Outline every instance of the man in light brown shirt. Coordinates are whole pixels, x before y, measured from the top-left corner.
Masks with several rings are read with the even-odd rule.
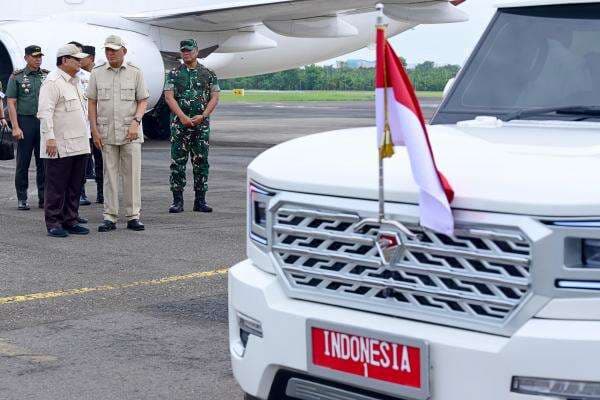
[[[115,230],[119,212],[118,195],[118,184],[120,175],[123,181],[123,197],[128,229],[139,231],[146,229],[140,221],[141,201],[140,179],[141,175],[141,144],[143,140],[141,121],[147,107],[147,100],[149,96],[141,70],[133,64],[123,61],[127,52],[126,44],[120,37],[113,35],[104,40],[105,54],[108,61],[94,68],[91,75],[87,92],[89,104],[88,110],[93,141],[96,146],[102,149],[104,180],[104,220],[98,229],[101,233]]]
[[[40,121],[40,156],[45,159],[45,198],[44,202],[45,218],[48,235],[54,237],[65,237],[70,234],[85,235],[90,230],[77,224],[79,198],[85,165],[90,149],[87,131],[85,108],[85,98],[76,75],[80,68],[80,60],[88,56],[73,44],[61,46],[57,53],[57,69],[49,74],[40,89],[39,102],[37,117]]]

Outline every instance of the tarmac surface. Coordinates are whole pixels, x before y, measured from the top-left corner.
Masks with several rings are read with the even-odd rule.
[[[90,219],[90,236],[55,239],[46,236],[42,210],[17,211],[14,187],[14,161],[0,161],[0,399],[198,399],[223,400],[242,399],[242,394],[231,374],[227,338],[227,268],[245,258],[245,167],[265,149],[289,139],[326,130],[373,125],[374,111],[372,103],[353,103],[223,104],[213,120],[210,185],[208,201],[216,209],[213,214],[191,213],[192,193],[189,187],[186,193],[186,213],[171,216],[167,211],[171,198],[168,188],[169,166],[169,144],[165,142],[145,142],[143,149],[142,187],[144,233],[127,231],[122,220],[115,232],[101,234],[95,230],[101,221],[101,207],[96,204],[80,208],[80,214]],[[33,165],[30,174],[30,203],[37,206]],[[425,113],[430,116],[436,103],[424,101]],[[95,184],[88,181],[87,188],[91,199],[95,200]],[[188,166],[188,183],[193,180]]]

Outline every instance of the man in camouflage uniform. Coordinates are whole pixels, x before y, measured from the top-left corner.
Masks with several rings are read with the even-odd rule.
[[[45,178],[44,165],[40,158],[40,122],[37,117],[40,88],[49,71],[41,68],[43,54],[41,48],[35,44],[25,48],[25,60],[27,64],[25,68],[14,71],[9,79],[6,92],[8,103],[9,114],[12,126],[13,136],[17,143],[17,149],[15,183],[19,210],[29,210],[30,208],[27,202],[29,181],[28,174],[32,153],[35,157],[36,163],[36,180],[38,192],[39,208],[44,208],[44,184]]]
[[[206,200],[207,183],[209,171],[208,155],[210,130],[209,117],[218,104],[220,88],[215,73],[198,63],[198,47],[194,38],[180,42],[181,55],[184,63],[167,73],[165,88],[165,99],[171,111],[171,167],[170,185],[173,196],[173,203],[169,209],[170,214],[183,212],[183,193],[186,183],[186,165],[190,155],[193,168],[195,199],[193,210],[199,212],[212,212],[212,208],[207,205]]]

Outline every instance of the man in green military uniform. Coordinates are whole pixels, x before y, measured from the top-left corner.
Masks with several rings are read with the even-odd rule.
[[[173,196],[173,203],[169,209],[170,214],[183,212],[183,193],[186,183],[186,165],[190,155],[193,168],[195,199],[193,210],[200,212],[212,212],[212,208],[207,205],[206,201],[207,183],[209,171],[208,159],[210,130],[209,117],[218,104],[220,88],[215,73],[198,63],[198,47],[195,39],[189,39],[181,42],[180,47],[183,64],[173,69],[167,73],[165,88],[165,99],[171,111],[171,167],[170,185]]]
[[[19,210],[30,210],[27,200],[27,196],[29,183],[28,174],[32,153],[35,155],[37,172],[36,179],[38,193],[39,207],[44,208],[44,166],[40,158],[40,123],[37,117],[40,88],[49,71],[40,68],[43,54],[40,46],[32,45],[25,48],[25,60],[27,64],[25,68],[13,72],[9,79],[6,92],[9,114],[12,126],[13,136],[17,142],[17,149],[15,183]]]

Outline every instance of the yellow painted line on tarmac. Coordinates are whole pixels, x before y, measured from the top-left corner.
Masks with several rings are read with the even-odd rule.
[[[44,300],[65,297],[69,297],[91,293],[104,292],[148,286],[154,286],[179,282],[215,277],[228,274],[228,268],[192,273],[184,275],[174,276],[151,280],[133,282],[124,284],[105,285],[96,287],[72,289],[20,295],[4,297],[0,297],[0,305],[28,302],[39,300]]]
[[[39,354],[35,354],[25,348],[15,345],[11,343],[6,339],[0,338],[0,357],[14,358],[35,363],[45,363],[57,361],[57,357],[51,355]]]

